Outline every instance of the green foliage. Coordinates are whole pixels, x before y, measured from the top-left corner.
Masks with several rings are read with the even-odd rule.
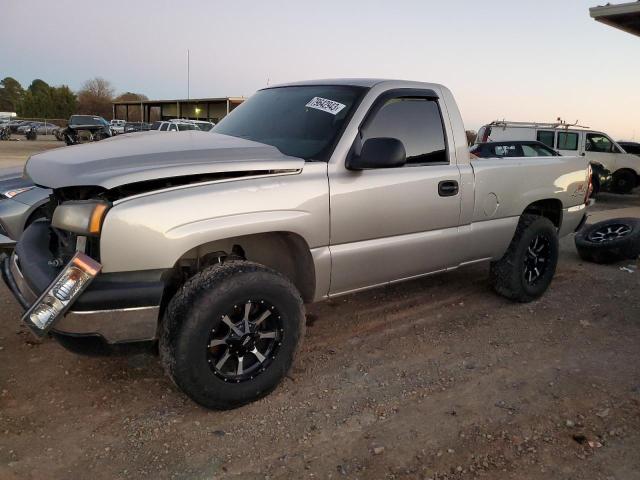
[[[32,93],[33,95],[46,94],[49,90],[51,88],[47,83],[40,79],[34,79],[28,89],[28,91]]]
[[[24,94],[18,113],[21,117],[30,118],[67,118],[75,112],[77,107],[77,99],[75,94],[65,85],[58,87],[51,87],[43,81],[38,79],[33,81],[32,83]]]
[[[114,99],[114,101],[137,101],[135,100],[145,101],[149,99],[146,95],[132,92],[126,92],[121,94]]]
[[[24,91],[19,82],[11,77],[7,77],[0,81],[0,111],[8,111],[13,112],[17,111],[24,94]]]
[[[34,79],[26,90],[13,77],[7,77],[0,81],[0,111],[16,112],[21,118],[48,119],[66,119],[77,113],[97,114],[110,119],[111,111],[111,104],[115,91],[108,80],[97,78],[87,81],[77,95],[66,85],[53,87],[41,79]],[[119,99],[127,99],[146,100],[147,96],[137,93],[127,92],[120,95]]]

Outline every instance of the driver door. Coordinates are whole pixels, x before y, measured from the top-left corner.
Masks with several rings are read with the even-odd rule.
[[[382,98],[372,108],[362,127],[357,142],[363,143],[369,138],[391,137],[402,141],[407,155],[406,166],[352,171],[342,167],[329,174],[330,191],[331,229],[330,247],[332,262],[330,294],[343,293],[441,270],[456,264],[456,243],[460,218],[461,198],[459,190],[460,174],[453,155],[448,150],[443,118],[437,98],[413,95],[409,97],[395,96]]]
[[[612,173],[616,170],[616,162],[619,154],[622,153],[611,140],[605,135],[601,133],[590,133],[586,133],[585,140],[585,155],[588,161],[593,161],[601,164]]]

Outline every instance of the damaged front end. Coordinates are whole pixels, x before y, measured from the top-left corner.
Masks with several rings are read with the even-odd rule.
[[[84,337],[97,337],[104,343],[111,344],[152,340],[156,338],[158,312],[164,284],[161,271],[110,273],[101,273],[100,254],[100,236],[102,224],[115,195],[100,187],[73,187],[54,190],[45,209],[46,217],[35,222],[25,230],[13,253],[2,261],[2,275],[7,285],[26,312],[21,319],[38,338],[50,333],[66,337],[66,342]]]

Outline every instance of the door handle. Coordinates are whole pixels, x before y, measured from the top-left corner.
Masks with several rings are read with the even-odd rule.
[[[457,181],[453,180],[447,180],[439,182],[438,187],[438,191],[439,195],[443,197],[454,196],[458,194],[459,190],[459,186]]]

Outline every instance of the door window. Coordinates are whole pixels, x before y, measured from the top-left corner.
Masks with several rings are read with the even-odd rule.
[[[175,124],[171,124],[169,127],[169,131],[177,131],[177,126]]]
[[[578,140],[579,136],[578,133],[572,132],[558,132],[557,147],[558,150],[578,150]]]
[[[537,141],[538,141],[546,145],[551,148],[554,148],[554,142],[555,132],[551,131],[545,131],[541,130],[537,132]]]
[[[396,138],[403,143],[407,158],[407,165],[420,165],[449,163],[446,147],[445,135],[439,107],[436,101],[424,98],[394,98],[386,102],[367,126],[363,134],[363,142],[369,138],[385,137]]]
[[[586,136],[586,142],[585,149],[590,152],[609,153],[619,153],[619,151],[614,145],[612,141],[606,136],[602,134],[592,133],[588,133]]]
[[[557,156],[557,153],[550,149],[544,145],[537,144],[523,144],[521,145],[523,152],[524,157],[546,156]]]

